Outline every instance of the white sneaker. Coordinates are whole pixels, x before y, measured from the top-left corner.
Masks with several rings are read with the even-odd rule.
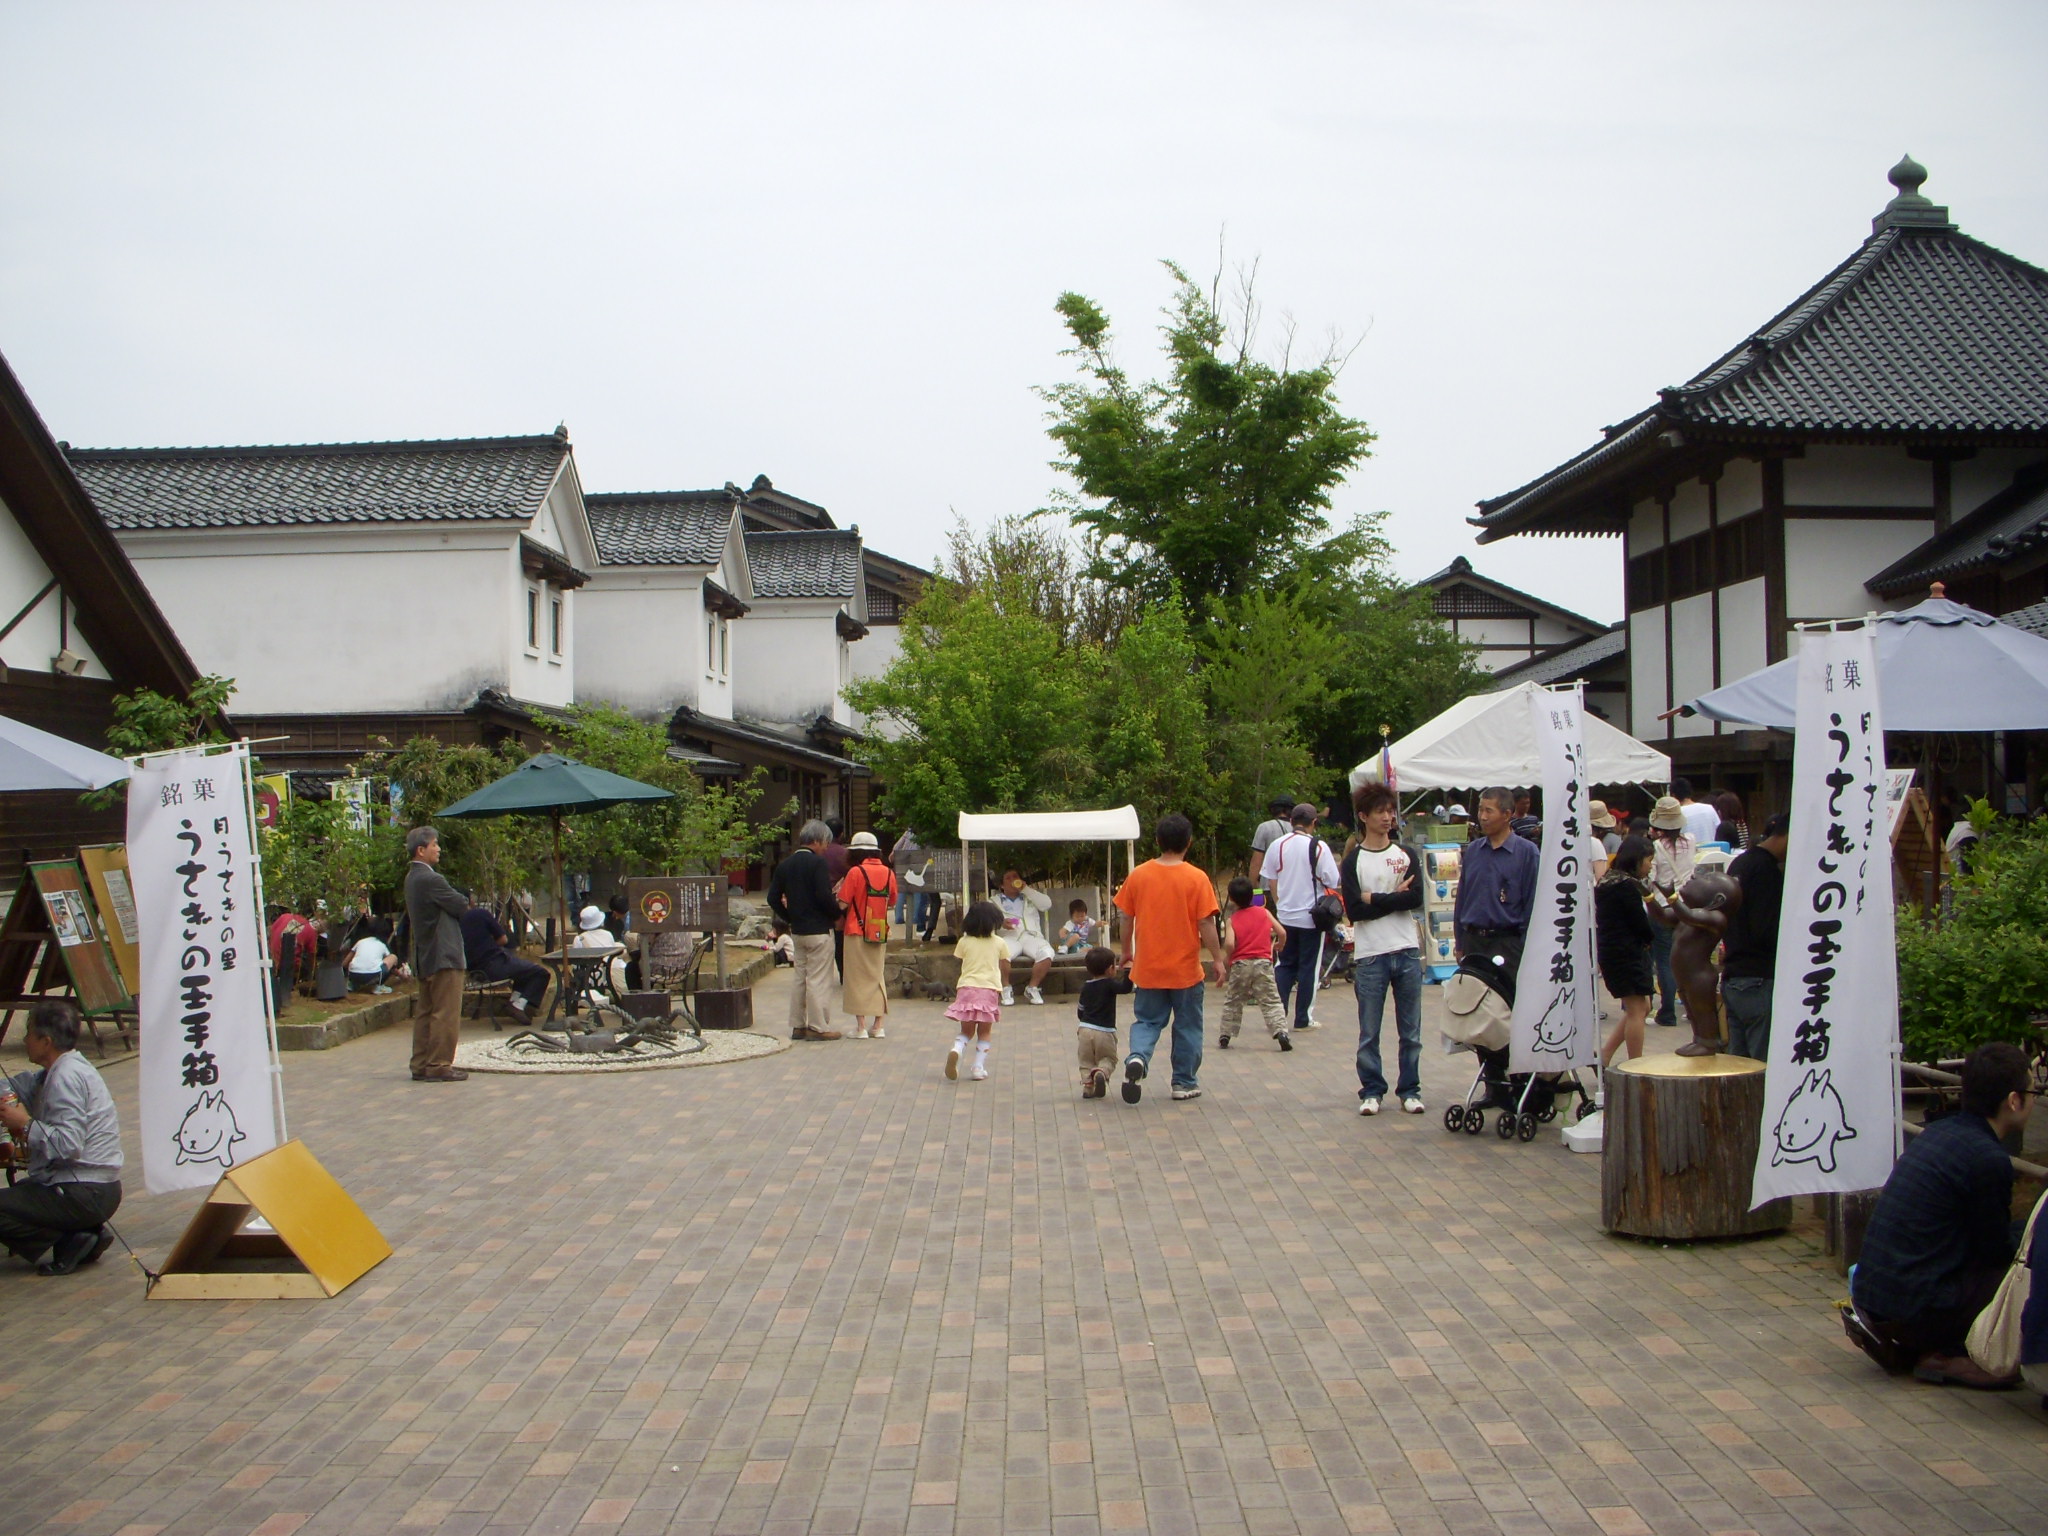
[[[856,1029],[852,1034],[852,1038],[859,1039],[865,1039],[869,1038],[868,1032],[864,1029]]]
[[[986,1080],[989,1075],[988,1068],[984,1060],[977,1060],[973,1065],[969,1075],[972,1080]]]
[[[1425,1106],[1422,1097],[1418,1094],[1401,1097],[1401,1106],[1402,1112],[1417,1115],[1425,1113]]]
[[[1015,1001],[1012,987],[1005,987],[1002,991],[1001,1002],[1004,1007],[1014,1006]]]
[[[950,1049],[945,1066],[945,1075],[948,1080],[957,1080],[959,1075],[959,1069],[962,1053],[961,1047],[956,1044]]]
[[[1379,1097],[1367,1097],[1360,1100],[1359,1104],[1358,1113],[1363,1116],[1372,1116],[1380,1113],[1382,1102]]]
[[[1042,1006],[1045,1002],[1040,988],[1027,985],[1025,992],[1026,1002],[1032,1005]]]
[[[1295,1026],[1300,1029],[1317,1029],[1323,1027],[1322,1022],[1318,1020],[1311,1014],[1307,1019]]]
[[[882,1039],[887,1037],[883,1026],[877,1025],[871,1032],[871,1038],[876,1039]]]

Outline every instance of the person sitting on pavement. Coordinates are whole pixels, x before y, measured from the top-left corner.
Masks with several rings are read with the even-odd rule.
[[[484,904],[476,903],[459,919],[467,968],[494,982],[510,982],[512,989],[509,1005],[520,1018],[529,1022],[534,1019],[548,988],[549,974],[545,967],[516,955],[510,947],[510,936],[498,918]]]
[[[1998,1289],[2012,1261],[2015,1239],[2010,1213],[2014,1173],[2002,1140],[2025,1125],[2032,1106],[2030,1062],[2017,1046],[2001,1042],[1980,1046],[1961,1066],[1961,1108],[1910,1140],[1876,1201],[1850,1283],[1856,1313],[1880,1341],[1914,1361],[1917,1379],[1993,1391],[2016,1386],[2020,1378],[1995,1378],[1967,1357],[1967,1331]]]
[[[389,918],[380,916],[370,920],[367,932],[350,948],[345,961],[350,992],[388,995],[392,990],[389,981],[404,978],[405,968],[391,948],[392,926]]]
[[[1051,909],[1051,897],[1026,882],[1016,869],[1006,869],[1001,878],[1001,893],[995,901],[1005,920],[998,936],[1003,939],[1013,964],[1021,958],[1034,962],[1025,993],[1027,1003],[1041,1006],[1044,1001],[1041,989],[1055,954],[1044,930],[1044,914]],[[1013,986],[1005,985],[1002,997],[1003,1006],[1014,1006]]]
[[[0,1188],[0,1243],[47,1276],[65,1275],[100,1258],[113,1239],[106,1224],[121,1204],[123,1157],[118,1117],[112,1096],[97,1070],[76,1049],[81,1019],[70,1001],[51,999],[36,1003],[29,1012],[24,1047],[35,1072],[0,1078],[0,1088],[15,1096],[0,1109],[0,1123],[9,1135],[26,1140],[27,1169],[11,1187]]]

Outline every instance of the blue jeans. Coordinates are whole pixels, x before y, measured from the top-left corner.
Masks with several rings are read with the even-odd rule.
[[[1172,1086],[1178,1088],[1196,1087],[1203,1056],[1204,1030],[1204,986],[1200,984],[1178,989],[1134,988],[1129,1054],[1144,1058],[1149,1068],[1160,1035],[1171,1018],[1172,1030],[1171,1046]]]
[[[1356,959],[1354,963],[1354,987],[1358,1003],[1359,1037],[1357,1060],[1361,1099],[1386,1097],[1387,1083],[1383,1074],[1380,1041],[1386,994],[1393,991],[1399,1044],[1397,1096],[1420,1096],[1422,962],[1418,950],[1405,949]]]
[[[1290,991],[1294,992],[1293,1022],[1296,1029],[1306,1028],[1315,991],[1321,951],[1322,934],[1315,927],[1297,928],[1287,925],[1285,943],[1275,966],[1275,981],[1283,1009],[1287,1007]]]
[[[1672,958],[1676,930],[1653,923],[1652,953],[1658,988],[1658,995],[1655,1019],[1659,1025],[1670,1027],[1676,1023],[1677,985]]]

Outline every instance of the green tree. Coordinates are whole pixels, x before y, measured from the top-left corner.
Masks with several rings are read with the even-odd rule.
[[[1917,912],[1901,912],[1897,936],[1902,1044],[1907,1060],[1931,1062],[1965,1055],[1982,1043],[2005,1041],[2026,1045],[2035,1039],[2029,1020],[2048,1012],[2048,822],[1981,819],[1973,806],[1972,824],[1982,826],[1980,840],[1970,849],[1970,872],[1955,876],[1951,911],[1942,922]]]
[[[265,898],[299,913],[312,913],[323,900],[337,922],[368,909],[373,892],[394,889],[398,864],[393,837],[353,826],[348,803],[336,798],[321,800],[296,796],[280,810],[276,825],[260,833]]]
[[[878,724],[854,751],[884,785],[883,814],[939,844],[952,840],[958,812],[1023,810],[1075,805],[1093,777],[1084,733],[1084,668],[1047,620],[1025,606],[1009,607],[988,590],[967,591],[941,576],[903,617],[900,655],[884,676],[857,681],[844,691],[851,706]]]
[[[1152,601],[1165,600],[1174,583],[1196,608],[1211,596],[1231,598],[1302,566],[1328,539],[1331,492],[1367,453],[1374,436],[1364,423],[1342,413],[1334,394],[1341,357],[1333,346],[1309,366],[1296,368],[1284,351],[1277,363],[1255,355],[1260,320],[1253,276],[1245,274],[1229,302],[1221,295],[1221,274],[1205,290],[1172,261],[1163,263],[1176,285],[1162,330],[1168,369],[1164,380],[1135,381],[1115,359],[1109,318],[1091,299],[1068,291],[1055,304],[1075,344],[1063,354],[1077,358],[1082,377],[1040,391],[1050,407],[1048,431],[1064,455],[1055,462],[1079,487],[1058,501],[1091,538],[1091,574]]]
[[[519,817],[435,821],[436,812],[514,770],[526,755],[515,743],[505,742],[496,747],[451,744],[432,737],[416,736],[395,747],[386,746],[360,760],[351,771],[357,776],[388,781],[397,811],[397,832],[419,825],[436,825],[443,851],[441,870],[453,883],[486,901],[524,890],[546,890],[551,882],[547,822]],[[390,869],[380,865],[385,890],[395,890],[403,875],[403,854],[396,852]]]
[[[985,592],[1000,613],[1030,613],[1048,624],[1064,646],[1111,645],[1144,605],[1138,594],[1089,574],[1088,563],[1056,516],[1043,512],[1000,516],[979,533],[957,519],[939,570],[966,593]]]
[[[145,687],[115,696],[106,741],[108,754],[129,758],[149,753],[229,741],[218,725],[236,686],[233,680],[209,674],[197,680],[183,699]],[[82,804],[97,809],[125,802],[126,781],[82,796]]]
[[[1105,806],[1135,804],[1145,826],[1172,810],[1187,814],[1204,836],[1214,830],[1219,776],[1210,769],[1211,737],[1198,653],[1180,605],[1171,601],[1142,612],[1089,667],[1093,675],[1092,750],[1096,784],[1090,802]]]

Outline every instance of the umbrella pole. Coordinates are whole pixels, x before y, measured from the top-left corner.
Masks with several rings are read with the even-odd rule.
[[[554,889],[555,900],[560,916],[560,942],[566,946],[569,939],[563,864],[561,848],[561,817],[559,811],[552,811],[551,818],[553,841]]]

